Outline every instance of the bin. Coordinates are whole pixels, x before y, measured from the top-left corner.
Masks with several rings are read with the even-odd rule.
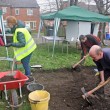
[[[42,84],[36,83],[31,83],[27,85],[27,88],[29,92],[32,92],[36,90],[44,90],[44,86]]]
[[[110,40],[110,34],[108,32],[106,35],[106,39],[105,37],[106,40]]]
[[[30,102],[31,108],[31,110],[48,110],[49,106],[48,108],[50,97],[50,93],[44,90],[38,90],[31,92],[28,96]]]
[[[47,36],[53,36],[54,31],[54,27],[52,26],[48,26],[46,29],[47,32]]]

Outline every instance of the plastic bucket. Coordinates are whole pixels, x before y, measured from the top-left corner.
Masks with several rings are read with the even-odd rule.
[[[50,97],[50,93],[44,90],[38,90],[31,92],[28,97],[31,105],[31,110],[48,110],[48,108]]]
[[[44,86],[38,83],[32,83],[27,85],[27,90],[30,92],[32,92],[36,90],[44,90]]]
[[[106,35],[106,40],[110,40],[110,34],[108,32]]]

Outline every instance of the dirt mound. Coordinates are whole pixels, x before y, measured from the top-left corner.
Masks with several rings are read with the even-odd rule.
[[[81,87],[85,87],[86,91],[88,91],[96,87],[99,82],[99,76],[95,76],[94,67],[85,67],[81,68],[81,71],[71,71],[70,69],[66,69],[66,68],[54,71],[45,71],[39,70],[41,71],[36,70],[32,71],[34,72],[35,79],[36,77],[37,82],[43,84],[46,91],[47,90],[50,94],[51,96],[49,106],[50,110],[110,110],[110,99],[106,100],[103,98],[99,97],[99,99],[94,98],[90,98],[88,99],[92,102],[92,106],[85,101],[82,97]]]

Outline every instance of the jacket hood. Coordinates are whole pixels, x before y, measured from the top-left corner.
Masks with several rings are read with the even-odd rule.
[[[14,33],[17,27],[18,28],[25,28],[25,24],[20,20],[18,20],[17,23],[17,25],[14,25],[12,29],[11,27],[11,32]]]

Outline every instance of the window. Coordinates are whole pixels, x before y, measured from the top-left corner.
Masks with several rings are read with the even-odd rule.
[[[35,21],[31,21],[30,23],[30,27],[32,28],[33,31],[36,27],[36,22]]]
[[[33,15],[33,10],[31,9],[27,9],[27,15]]]
[[[7,7],[2,7],[3,14],[5,14],[7,11]]]
[[[30,30],[35,30],[36,28],[36,21],[25,21],[25,23],[26,27],[28,27],[32,29]]]
[[[19,15],[19,9],[15,9],[15,15]]]

